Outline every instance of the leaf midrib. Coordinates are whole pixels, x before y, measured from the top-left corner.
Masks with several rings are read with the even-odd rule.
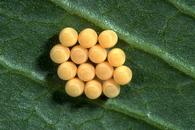
[[[192,8],[185,4],[181,2],[179,2],[176,0],[167,0],[167,1],[179,10],[181,11],[179,12],[183,12],[182,13],[192,17],[193,18],[195,18],[195,11],[193,10],[192,9]]]
[[[158,57],[173,67],[186,74],[192,77],[193,78],[195,78],[195,67],[191,65],[187,64],[176,58],[170,54],[159,47],[153,44],[151,44],[135,36],[134,36],[128,32],[126,32],[119,27],[115,25],[113,25],[109,22],[105,22],[100,20],[101,19],[96,19],[97,15],[98,14],[92,15],[91,13],[93,12],[83,9],[79,9],[79,7],[75,8],[72,8],[72,6],[69,2],[65,1],[64,2],[60,0],[50,0],[52,3],[62,8],[63,9],[68,13],[76,15],[79,17],[83,18],[88,21],[103,29],[112,29],[118,33],[119,38],[123,40],[131,46],[132,46],[147,53],[151,54]],[[189,15],[189,13],[186,13],[184,14]],[[186,10],[181,11],[183,12]],[[174,2],[175,1],[171,2],[174,3]],[[180,11],[182,10],[178,10]]]

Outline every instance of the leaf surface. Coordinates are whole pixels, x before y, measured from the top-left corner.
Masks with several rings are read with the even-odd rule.
[[[174,0],[162,1],[151,0],[147,1],[141,0],[117,1],[113,0],[109,1],[94,1],[44,0],[40,1],[26,0],[2,0],[0,3],[0,101],[0,129],[57,129],[81,129],[86,130],[90,129],[97,130],[107,129],[118,130],[141,130],[146,129],[150,130],[167,129],[195,129],[195,59],[194,61],[195,53],[195,20],[193,6],[194,2]],[[132,82],[122,88],[120,96],[114,99],[107,99],[103,98],[93,101],[89,100],[84,97],[75,98],[71,98],[66,95],[63,89],[65,82],[59,80],[56,74],[56,66],[49,58],[49,51],[53,45],[58,42],[58,33],[62,28],[69,26],[74,27],[79,31],[87,27],[95,28],[98,32],[109,28],[115,30],[118,34],[120,39],[117,46],[125,50],[127,57],[126,63],[133,71],[133,78]]]

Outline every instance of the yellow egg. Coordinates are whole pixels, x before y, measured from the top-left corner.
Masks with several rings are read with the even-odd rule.
[[[57,72],[58,75],[60,79],[64,80],[68,80],[74,78],[75,77],[77,72],[77,68],[75,64],[71,62],[67,61],[68,62],[65,62],[59,65]]]
[[[88,50],[87,49],[82,47],[83,46],[77,45],[79,46],[74,46],[71,50],[71,59],[74,63],[79,64],[85,63],[87,61],[88,57]]]
[[[113,74],[113,68],[108,62],[104,62],[99,64],[96,66],[95,72],[96,70],[96,75],[99,79],[103,80],[107,80],[111,78]]]
[[[51,50],[50,53],[50,57],[52,61],[59,64],[64,62],[68,60],[70,56],[70,52],[69,48],[65,47],[60,44],[55,45]]]
[[[131,81],[132,77],[132,72],[130,68],[126,66],[119,66],[121,67],[117,67],[114,71],[114,75],[113,75],[115,82],[116,82],[121,85],[123,85],[127,84]]]
[[[116,33],[114,31],[110,30],[106,30],[102,32],[101,32],[98,38],[98,41],[100,45],[104,48],[110,48],[116,45],[117,41],[118,41],[118,37]]]
[[[113,49],[110,51],[109,51],[108,55],[107,59],[108,57],[108,61],[110,64],[111,65],[115,67],[116,67],[120,66],[124,64],[126,58],[125,54],[123,50],[119,48],[115,48]]]
[[[67,47],[70,47],[76,44],[78,39],[78,34],[76,30],[72,28],[68,27],[66,28],[65,28],[60,32],[59,36],[59,40],[61,44]]]
[[[97,99],[99,96],[100,98],[100,96],[102,93],[102,86],[100,82],[96,80],[92,80],[86,83],[84,91],[86,96],[90,99]]]
[[[120,86],[112,79],[108,79],[110,80],[104,81],[103,86],[103,94],[109,98],[113,98],[118,96],[120,92]]]
[[[97,43],[97,34],[94,30],[90,28],[87,28],[85,29],[79,33],[79,35],[78,40],[80,45],[85,48],[89,48],[93,46]]]
[[[85,63],[81,64],[78,68],[77,74],[80,79],[84,81],[88,81],[92,80],[95,76],[95,70],[94,66],[88,63]]]
[[[77,97],[81,95],[84,91],[84,82],[77,78],[74,78],[70,80],[66,83],[65,88],[65,90],[68,95],[72,97]]]
[[[96,63],[100,63],[104,61],[105,61],[105,60],[107,56],[107,50],[103,48],[99,45],[96,45],[92,47],[89,49],[89,58],[92,62]]]

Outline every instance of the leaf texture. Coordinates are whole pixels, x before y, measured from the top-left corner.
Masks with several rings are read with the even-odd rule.
[[[13,129],[17,130],[36,129],[62,129],[73,130],[77,129],[90,130],[101,130],[105,129],[120,130],[158,130],[162,129],[179,130],[187,130],[195,129],[195,59],[195,22],[193,1],[173,0],[127,0],[119,1],[113,0],[107,1],[101,0],[93,1],[87,0],[81,1],[77,0],[73,1],[69,0],[44,0],[40,1],[36,0],[1,0],[0,3],[0,104],[0,129],[4,130]],[[87,99],[83,96],[78,98],[71,98],[66,95],[64,91],[64,86],[65,82],[59,80],[56,74],[56,66],[49,58],[49,51],[53,45],[58,42],[58,33],[62,28],[68,26],[74,27],[79,31],[87,27],[94,28],[98,33],[104,29],[114,29],[118,34],[120,39],[117,46],[125,50],[127,57],[126,63],[133,71],[133,79],[131,83],[123,87],[120,96],[114,99],[107,99],[103,98],[93,101]]]

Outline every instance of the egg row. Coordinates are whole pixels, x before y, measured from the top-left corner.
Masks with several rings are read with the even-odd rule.
[[[85,63],[88,59],[89,58],[91,62],[96,63],[101,63],[105,61],[107,59],[111,66],[116,67],[123,65],[126,57],[124,51],[119,48],[114,48],[107,52],[107,50],[103,48],[99,45],[96,45],[90,48],[89,50],[79,45],[74,46],[71,50],[68,48],[60,44],[57,44],[52,48],[50,52],[50,56],[53,62],[60,64],[66,61],[70,58],[74,63],[79,64]]]
[[[93,80],[96,75],[100,80],[107,80],[113,77],[116,82],[121,85],[123,85],[128,84],[132,77],[132,71],[128,67],[123,65],[123,66],[116,67],[115,69],[107,62],[100,63],[96,65],[96,67],[89,63],[84,63],[78,66],[78,69],[77,66],[72,62],[68,61],[59,65],[58,70],[57,68],[57,73],[60,79],[65,80],[69,80],[73,78],[77,75],[79,79],[80,79],[83,81],[88,81]]]
[[[101,32],[99,36],[97,35],[96,31],[90,28],[87,28],[83,30],[78,34],[76,30],[72,28],[68,27],[62,30],[59,35],[59,40],[61,44],[67,47],[71,47],[75,45],[77,42],[78,41],[81,46],[85,48],[90,48],[94,46],[97,42],[104,48],[110,48],[114,46],[117,42],[118,41],[118,37],[116,33],[114,31],[110,30],[106,30],[102,32]]]
[[[112,79],[108,79],[110,80],[104,81],[101,85],[101,82],[97,80],[92,80],[85,83],[81,80],[78,78],[73,78],[67,82],[65,86],[65,90],[68,95],[72,97],[77,97],[83,94],[83,93],[90,99],[96,99],[102,95],[102,92],[106,97],[113,98],[119,95],[120,91],[120,86]]]

